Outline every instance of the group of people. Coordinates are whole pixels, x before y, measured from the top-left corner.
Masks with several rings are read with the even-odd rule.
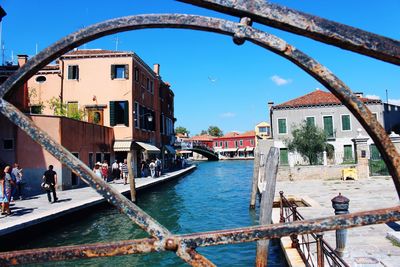
[[[161,176],[162,172],[162,164],[160,159],[158,158],[150,160],[148,159],[147,161],[143,160],[142,159],[141,166],[141,177],[146,177],[150,175],[152,178],[159,177]]]
[[[126,160],[125,158],[123,162],[118,162],[116,159],[114,162],[111,166],[111,170],[110,171],[109,166],[106,160],[103,161],[103,163],[97,162],[95,165],[93,170],[96,175],[101,178],[105,181],[109,181],[110,178],[111,182],[115,181],[113,180],[124,179],[124,183],[126,186],[128,179],[128,173],[127,158]]]
[[[14,167],[12,169],[10,165],[5,166],[4,170],[0,175],[0,192],[1,214],[4,215],[11,215],[12,213],[10,209],[10,202],[11,202],[18,198],[22,200],[23,196],[23,182],[22,177],[23,175],[22,168],[19,167],[18,163],[14,163]]]

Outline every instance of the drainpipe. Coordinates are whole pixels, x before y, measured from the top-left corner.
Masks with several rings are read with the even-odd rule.
[[[63,91],[64,75],[64,62],[61,57],[60,59],[59,57],[60,64],[59,64],[61,72],[61,73],[57,75],[61,78],[60,91],[60,97],[59,95],[61,103],[63,103]]]
[[[272,118],[273,108],[272,108],[274,104],[274,102],[270,101],[269,103],[268,101],[268,106],[270,118],[270,136],[273,140],[273,123]]]

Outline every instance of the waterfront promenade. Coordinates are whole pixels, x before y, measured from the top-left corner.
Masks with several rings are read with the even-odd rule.
[[[11,203],[11,208],[13,215],[7,217],[0,215],[0,237],[26,228],[32,226],[55,219],[80,210],[96,205],[106,201],[95,190],[89,187],[84,188],[62,191],[57,191],[58,202],[52,204],[48,202],[47,195],[43,194],[31,197],[24,200]],[[193,165],[186,168],[164,174],[157,178],[135,178],[137,191],[147,188],[155,186],[159,184],[179,177],[187,174],[194,170],[197,166]],[[125,185],[122,179],[109,184],[122,193],[130,193],[130,188],[129,184]]]
[[[392,207],[400,204],[393,182],[389,177],[375,177],[373,178],[343,181],[336,180],[278,181],[276,189],[276,200],[278,200],[279,191],[284,191],[285,196],[290,198],[301,199],[311,205],[311,207],[300,207],[296,210],[306,219],[317,218],[334,215],[331,200],[340,193],[351,200],[349,208],[350,212],[364,211],[383,208]],[[391,222],[393,223],[366,226],[348,229],[347,240],[347,247],[344,259],[351,266],[375,266],[400,267],[400,245],[386,238],[387,234],[397,235],[400,238],[400,222]],[[335,231],[324,232],[324,239],[335,249]],[[279,209],[274,209],[274,222],[279,221]],[[305,266],[295,264],[292,266]]]

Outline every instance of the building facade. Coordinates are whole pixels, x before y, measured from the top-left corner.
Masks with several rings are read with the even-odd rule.
[[[156,63],[153,70],[134,53],[94,49],[96,50],[74,50],[60,57],[56,65],[48,66],[31,78],[28,83],[31,110],[40,110],[43,114],[54,115],[54,103],[65,103],[67,116],[100,125],[113,128],[115,139],[111,158],[121,161],[127,157],[127,152],[132,152],[134,167],[136,175],[138,162],[153,157],[160,156],[161,151],[171,151],[163,147],[173,145],[174,127],[174,96],[169,84],[162,81],[159,71],[161,67]]]
[[[336,163],[348,162],[354,160],[355,156],[355,149],[353,139],[359,136],[368,136],[365,130],[357,120],[343,104],[331,93],[320,90],[316,90],[308,94],[278,105],[273,105],[270,110],[271,123],[272,127],[272,134],[275,146],[281,148],[281,163],[287,163],[288,153],[285,142],[285,140],[292,138],[292,130],[303,122],[311,123],[324,130],[327,137],[328,142],[334,147]],[[360,92],[358,96],[376,117],[389,134],[400,121],[400,107],[384,104],[381,100],[364,98]],[[374,143],[369,138],[368,145]]]
[[[254,158],[255,138],[255,131],[248,131],[244,133],[231,132],[221,137],[214,137],[212,141],[213,141],[213,146],[214,150],[220,154],[220,159],[241,158]]]
[[[271,138],[271,128],[270,124],[264,121],[259,123],[255,126],[255,134],[256,146],[258,142],[258,140],[265,140]]]

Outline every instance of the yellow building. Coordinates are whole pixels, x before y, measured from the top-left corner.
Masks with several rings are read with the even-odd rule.
[[[265,122],[261,122],[255,126],[255,134],[256,146],[257,144],[259,139],[261,139],[265,140],[271,137],[271,127],[269,123]]]

